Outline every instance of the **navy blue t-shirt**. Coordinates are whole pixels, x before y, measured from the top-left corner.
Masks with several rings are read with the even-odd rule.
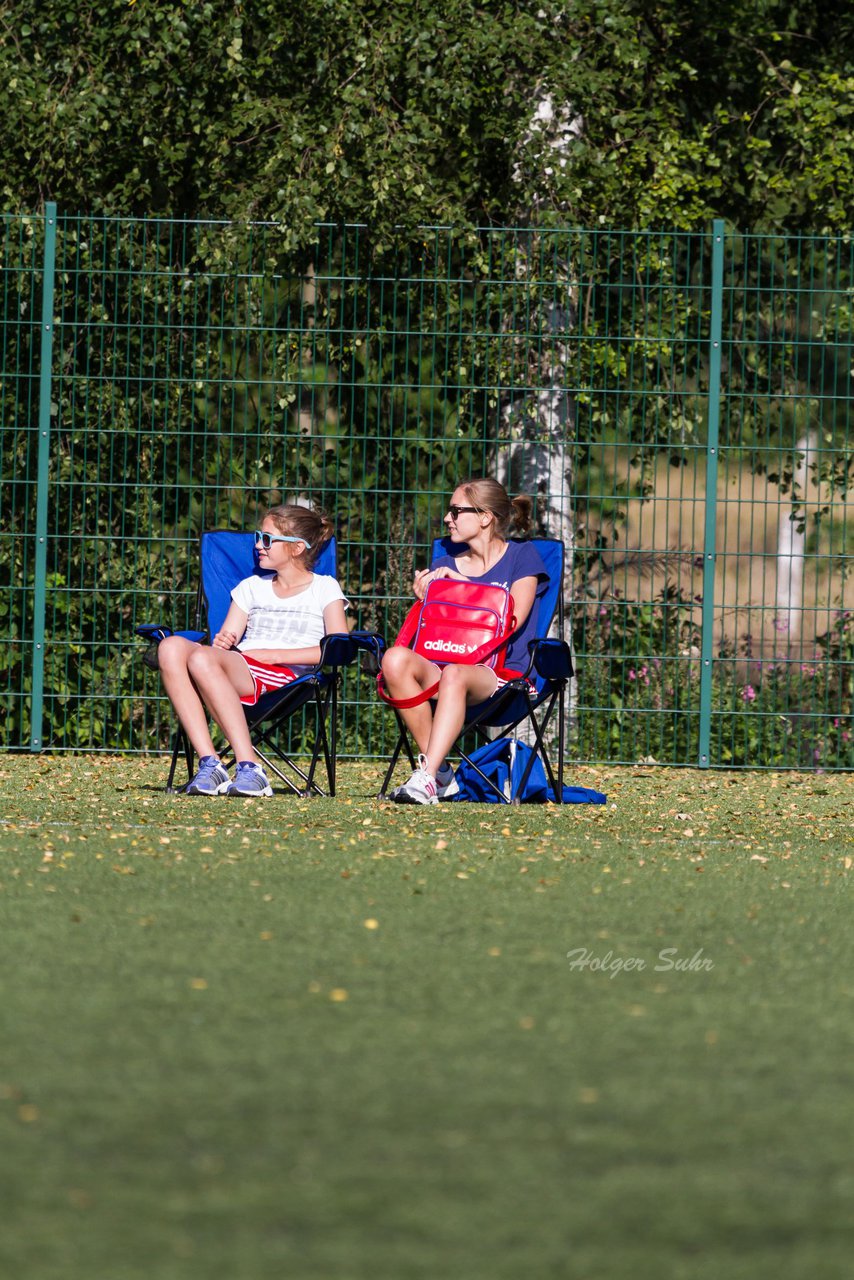
[[[513,582],[526,577],[536,577],[538,581],[535,599],[529,616],[505,652],[500,664],[512,670],[526,670],[529,662],[528,641],[537,637],[537,625],[540,602],[548,583],[548,574],[538,550],[529,542],[508,542],[506,551],[501,558],[486,574],[479,576],[463,575],[470,581],[477,584],[501,586],[511,591]],[[444,554],[434,559],[430,566],[431,570],[443,567],[449,567],[459,573],[454,555]],[[456,555],[463,555],[469,548],[462,543]]]

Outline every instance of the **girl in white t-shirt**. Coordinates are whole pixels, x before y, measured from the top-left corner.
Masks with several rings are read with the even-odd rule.
[[[334,531],[324,514],[293,504],[270,509],[255,536],[260,568],[274,571],[274,578],[248,577],[232,589],[232,601],[221,629],[207,647],[178,636],[166,637],[158,647],[159,664],[166,691],[199,759],[199,769],[187,788],[187,794],[273,795],[269,780],[256,761],[242,706],[255,704],[266,691],[283,687],[320,661],[320,641],[325,634],[347,632],[345,613],[347,602],[336,579],[312,573],[311,566],[321,545]],[[232,781],[213,745],[207,716],[211,715],[232,747],[238,767]]]

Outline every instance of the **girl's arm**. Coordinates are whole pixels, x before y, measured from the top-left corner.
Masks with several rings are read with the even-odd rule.
[[[232,601],[220,631],[214,635],[211,642],[213,647],[224,649],[231,649],[238,643],[245,631],[248,614]]]
[[[260,649],[251,651],[251,656],[258,661],[274,665],[314,665],[320,661],[320,645],[297,649]],[[324,628],[325,634],[348,633],[344,601],[339,599],[332,602],[326,606],[323,612]]]

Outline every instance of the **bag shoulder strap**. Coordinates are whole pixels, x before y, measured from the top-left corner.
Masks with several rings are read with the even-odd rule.
[[[466,665],[477,665],[500,650],[506,648],[515,633],[517,625],[512,594],[503,588],[509,600],[511,612],[507,620],[505,634],[497,639],[486,642],[468,654]],[[439,688],[439,681],[410,698],[394,698],[386,692],[383,676],[381,671],[377,677],[377,691],[380,698],[397,709],[406,709],[414,707],[435,698]],[[410,647],[416,635],[426,598],[422,600],[416,600],[410,608],[394,642],[395,646]],[[507,680],[521,678],[522,672],[498,667],[494,672],[499,678]]]

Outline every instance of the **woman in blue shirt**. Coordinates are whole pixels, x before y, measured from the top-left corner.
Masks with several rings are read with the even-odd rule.
[[[518,632],[502,657],[502,666],[513,671],[528,668],[528,640],[536,635],[538,602],[549,578],[539,552],[529,543],[507,541],[508,529],[524,534],[530,530],[532,502],[526,495],[511,499],[502,485],[489,477],[469,481],[456,488],[444,520],[454,550],[436,558],[429,568],[416,573],[413,586],[416,597],[422,598],[430,581],[440,577],[506,587],[513,595]],[[449,664],[441,668],[405,646],[393,646],[386,652],[382,665],[385,687],[393,698],[409,699],[440,683],[434,706],[428,701],[399,711],[419,749],[418,766],[408,781],[391,792],[390,798],[397,803],[433,804],[457,791],[454,773],[445,757],[463,728],[467,707],[487,700],[505,681],[490,666]]]

